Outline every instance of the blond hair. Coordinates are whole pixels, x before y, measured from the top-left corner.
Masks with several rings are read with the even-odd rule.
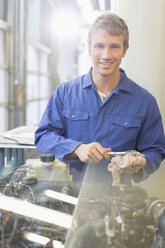
[[[89,30],[88,37],[88,46],[90,47],[91,44],[92,34],[99,28],[106,30],[109,34],[114,36],[118,36],[122,35],[124,39],[124,43],[123,46],[125,51],[128,49],[129,45],[129,33],[128,28],[124,20],[114,13],[106,12],[97,17],[96,19],[91,26]]]

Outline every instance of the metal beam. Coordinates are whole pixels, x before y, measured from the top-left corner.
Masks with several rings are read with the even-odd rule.
[[[17,89],[23,89],[25,84],[25,71],[26,63],[25,65],[26,59],[26,43],[27,45],[26,38],[26,31],[27,27],[26,23],[27,19],[27,1],[25,0],[15,0],[15,8],[14,13],[15,11],[14,20],[14,28],[15,32],[14,41],[14,49],[15,53],[14,60],[15,68],[14,79],[15,97],[16,101],[15,110],[15,126],[20,126],[24,124],[25,122],[25,94],[24,90],[19,90],[19,95]]]

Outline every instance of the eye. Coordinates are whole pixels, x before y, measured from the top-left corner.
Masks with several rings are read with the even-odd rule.
[[[103,44],[99,43],[97,43],[97,45],[96,43],[94,47],[99,48],[103,48],[105,46]]]
[[[117,49],[115,48],[120,48],[120,45],[118,44],[113,44],[112,43],[111,48]]]

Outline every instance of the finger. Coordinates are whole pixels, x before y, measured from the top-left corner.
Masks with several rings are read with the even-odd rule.
[[[105,149],[107,148],[103,148],[100,144],[98,144],[96,145],[97,149],[100,153],[106,160],[110,160],[110,157],[107,150]],[[109,148],[108,147],[108,149],[109,149]]]
[[[142,157],[145,158],[145,155],[141,153],[138,155]]]
[[[142,167],[146,164],[146,160],[145,157],[139,157],[139,163]]]
[[[91,153],[89,157],[89,162],[92,163],[99,163],[101,161],[98,159],[97,158],[95,155],[96,154]]]
[[[104,149],[108,152],[107,153],[111,152],[113,150],[110,148],[106,148]],[[110,158],[111,158],[109,154],[108,153],[109,158],[107,156],[108,159],[106,160],[110,160]]]
[[[107,152],[111,152],[113,150],[110,148],[104,148]]]
[[[143,156],[140,156],[136,157],[130,157],[130,162],[132,165],[132,166],[141,168],[142,167],[146,164],[146,160]]]
[[[124,166],[124,172],[127,173],[131,174],[133,173],[137,173],[146,163],[146,159],[142,156],[135,157],[131,155],[129,155],[129,159],[128,162],[129,162],[128,164]]]
[[[135,157],[140,156],[145,158],[145,155],[139,152],[135,152],[137,153],[133,154]]]
[[[96,147],[94,147],[91,151],[91,153],[95,156],[98,161],[98,162],[103,159],[103,158],[102,154],[98,151]]]

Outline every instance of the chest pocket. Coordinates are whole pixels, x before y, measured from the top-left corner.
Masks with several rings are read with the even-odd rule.
[[[129,117],[121,117],[115,116],[110,118],[109,126],[110,130],[110,134],[113,138],[113,144],[120,147],[121,148],[126,149],[134,149],[136,146],[137,139],[139,130],[141,126],[141,122],[140,119]]]
[[[75,121],[84,121],[88,120],[89,113],[87,112],[73,111],[65,109],[64,108],[63,115],[70,120]]]
[[[112,119],[110,119],[110,123],[111,123],[118,126],[125,128],[134,128],[138,127],[136,128],[140,127],[141,121],[139,119],[128,117],[112,117]]]
[[[78,141],[82,141],[85,142],[86,140],[87,130],[89,117],[89,113],[87,112],[76,111],[67,109],[64,109],[63,111],[63,115],[65,118],[66,132],[68,137]]]

